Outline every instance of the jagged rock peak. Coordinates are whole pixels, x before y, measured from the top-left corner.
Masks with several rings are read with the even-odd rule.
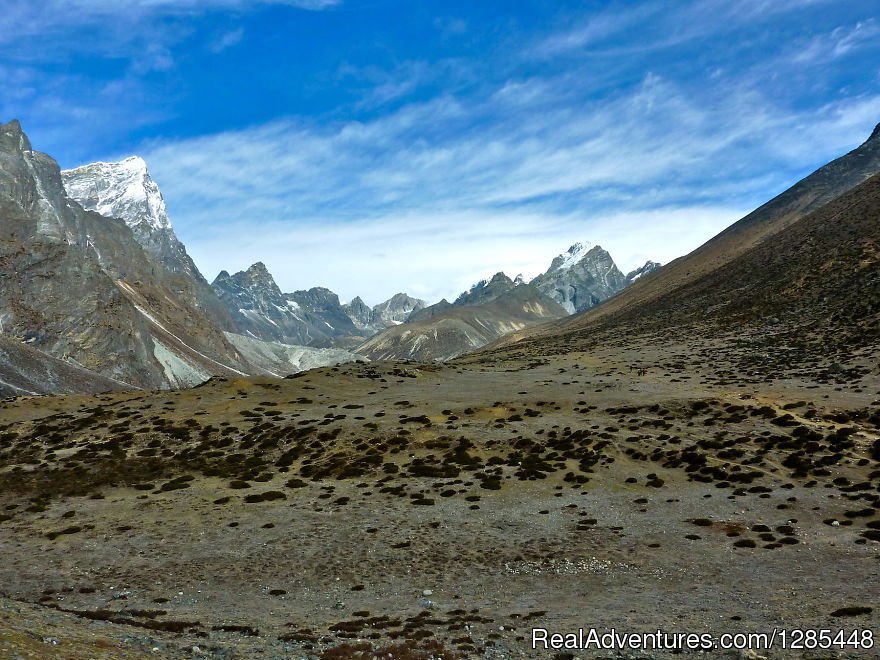
[[[630,284],[644,276],[660,268],[662,264],[649,260],[644,265],[627,273],[626,278],[627,282]]]
[[[549,270],[563,270],[569,268],[578,263],[591,252],[597,249],[601,251],[601,247],[588,242],[576,242],[564,253],[555,257],[551,263]]]
[[[172,231],[164,199],[157,185],[150,175],[146,162],[140,157],[132,156],[117,162],[97,162],[61,172],[68,194],[85,208],[109,217],[122,218],[131,228],[145,232]]]
[[[459,306],[482,304],[490,301],[512,289],[517,285],[504,272],[498,272],[490,279],[484,279],[471,286],[468,291],[464,292],[457,298],[453,304]]]
[[[267,277],[271,277],[267,267],[263,262],[259,261],[251,265],[247,270],[246,273],[252,276]]]
[[[0,132],[6,139],[11,139],[16,146],[21,151],[32,151],[32,147],[30,141],[23,131],[20,123],[18,119],[14,119],[4,124],[0,125]]]
[[[878,123],[874,129],[872,133],[868,139],[868,143],[869,142],[875,141],[880,142],[880,123]]]
[[[372,311],[376,319],[381,321],[385,324],[398,324],[404,322],[412,313],[425,307],[426,301],[412,297],[405,293],[397,293],[387,300],[375,306]]]
[[[216,289],[230,286],[239,287],[250,290],[263,291],[269,294],[281,296],[281,292],[264,263],[256,262],[244,271],[239,271],[232,275],[226,270],[221,271],[215,279],[212,285]]]

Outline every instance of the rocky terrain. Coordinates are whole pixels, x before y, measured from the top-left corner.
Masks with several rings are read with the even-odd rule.
[[[565,316],[565,309],[530,285],[513,286],[512,281],[499,273],[491,282],[473,289],[451,305],[441,303],[418,311],[404,324],[393,327],[367,340],[355,349],[357,353],[372,360],[405,359],[424,361],[447,360],[479,348],[509,333]],[[510,283],[510,288],[503,288],[503,279]]]
[[[623,289],[628,283],[627,278],[618,268],[608,252],[599,247],[588,244],[575,243],[567,252],[556,257],[546,272],[533,280],[531,284],[544,294],[554,299],[571,314],[589,309]]]
[[[546,272],[526,283],[521,274],[512,279],[502,272],[476,283],[450,303],[445,299],[426,307],[416,307],[406,319],[406,326],[390,328],[354,348],[358,353],[371,359],[391,359],[446,360],[481,347],[508,334],[554,319],[590,309],[619,292],[640,278],[659,269],[661,264],[652,261],[624,276],[614,262],[609,253],[598,246],[575,243],[567,252],[556,257]]]
[[[358,297],[342,307],[345,312],[359,329],[375,334],[385,329],[405,322],[426,307],[425,300],[414,298],[404,293],[398,293],[386,301],[370,308]]]
[[[151,274],[162,278],[168,286],[185,305],[204,314],[210,322],[222,330],[238,331],[228,312],[222,305],[174,232],[161,192],[149,173],[146,163],[140,157],[132,157],[117,163],[97,163],[61,172],[66,194],[87,210],[96,212],[105,217],[122,219],[132,231],[133,236],[153,262],[158,262],[159,267],[151,269]]]
[[[88,211],[66,196],[59,167],[49,156],[33,150],[17,121],[0,126],[0,267],[0,321],[3,335],[100,375],[138,388],[197,383],[200,373],[240,374],[245,371],[237,353],[204,311],[176,293],[164,270],[156,267],[134,237],[132,230],[122,221]],[[47,387],[38,391],[58,391]]]
[[[410,314],[424,307],[424,301],[400,293],[370,309],[358,296],[347,304],[341,303],[337,294],[325,288],[319,287],[287,293],[283,293],[264,264],[259,261],[246,270],[231,275],[223,270],[211,285],[234,319],[239,332],[256,339],[313,347],[352,347],[362,342],[364,338],[405,321]]]
[[[183,387],[195,385],[215,375],[276,374],[284,376],[307,366],[331,364],[356,357],[344,351],[326,352],[294,346],[260,345],[238,334],[246,331],[202,276],[173,232],[160,192],[141,159],[131,158],[119,163],[98,163],[62,173],[52,158],[34,150],[17,121],[0,126],[0,324],[0,395],[106,391],[114,389]],[[297,293],[317,310],[314,322],[323,326],[327,317],[356,331],[340,308],[335,316],[321,307],[323,289]]]
[[[875,166],[879,131],[860,149],[820,170],[695,252],[636,281],[596,308],[575,316],[530,284],[494,282],[504,292],[482,303],[425,310],[369,341],[457,314],[463,335],[486,309],[538,297],[557,320],[515,332],[449,362],[356,361],[279,378],[220,376],[190,390],[10,398],[0,403],[0,655],[13,657],[412,658],[545,658],[555,654],[530,648],[533,627],[568,633],[582,627],[631,632],[770,632],[774,629],[878,630],[880,569],[880,179]],[[876,648],[804,652],[777,648],[740,653],[717,650],[689,654],[703,657],[876,658]],[[672,657],[652,651],[609,653],[592,650],[557,653],[555,658]]]

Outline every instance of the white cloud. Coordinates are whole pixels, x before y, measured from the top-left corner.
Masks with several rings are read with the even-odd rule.
[[[244,28],[240,28],[226,32],[221,35],[208,45],[211,52],[218,53],[222,52],[240,43],[244,36]]]
[[[813,38],[790,58],[795,63],[801,64],[817,62],[826,63],[834,59],[842,57],[868,46],[875,46],[880,33],[880,25],[872,19],[857,23],[853,26],[838,26],[830,32]]]
[[[445,297],[450,300],[478,280],[499,271],[531,277],[547,269],[552,258],[577,241],[589,240],[609,249],[624,273],[650,259],[666,262],[696,247],[744,213],[739,209],[694,206],[681,208],[663,208],[645,212],[619,213],[588,218],[579,213],[560,216],[523,212],[464,211],[432,214],[429,210],[394,213],[368,221],[340,224],[334,220],[318,221],[292,227],[283,222],[250,222],[202,232],[198,239],[188,241],[190,253],[210,279],[220,270],[243,270],[260,257],[285,291],[326,285],[348,301],[357,294],[373,305],[401,290],[433,302]]]
[[[348,298],[358,295],[375,302],[401,289],[432,299],[452,295],[494,269],[533,274],[576,239],[602,243],[626,270],[649,258],[665,262],[697,246],[734,219],[816,166],[863,140],[880,115],[880,96],[849,99],[800,113],[776,107],[767,96],[750,89],[708,91],[699,96],[655,75],[648,75],[640,85],[603,100],[573,103],[568,78],[513,80],[491,93],[465,99],[441,96],[427,102],[411,104],[367,122],[352,121],[321,125],[293,118],[239,131],[148,145],[144,154],[165,194],[178,231],[210,278],[219,269],[236,270],[262,259],[274,270],[282,289],[326,285]]]
[[[343,0],[38,0],[4,0],[3,8],[0,12],[0,45],[28,46],[25,39],[36,37],[55,37],[60,39],[52,44],[53,49],[85,50],[89,52],[112,50],[135,42],[142,34],[133,28],[163,17],[191,17],[213,12],[245,12],[273,5],[316,11],[329,9],[341,4]],[[102,42],[83,41],[78,31],[84,27],[96,27],[102,32]],[[152,38],[166,44],[168,38],[159,31],[152,31]],[[30,57],[38,57],[41,53],[30,53]]]

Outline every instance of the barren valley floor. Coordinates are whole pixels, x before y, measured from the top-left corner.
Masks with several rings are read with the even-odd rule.
[[[713,633],[809,628],[880,630],[878,543],[880,536],[880,377],[872,350],[853,351],[846,365],[779,361],[729,337],[710,340],[661,335],[635,343],[617,342],[565,355],[483,354],[448,364],[358,363],[314,370],[289,379],[215,379],[194,390],[12,399],[0,406],[0,657],[206,657],[231,658],[344,657],[351,645],[452,657],[554,657],[529,645],[534,626],[562,633],[582,628]],[[768,657],[799,657],[801,653],[777,649],[758,653]],[[821,657],[871,656],[851,649],[824,653]],[[611,652],[576,651],[576,657],[615,657]],[[658,653],[627,652],[625,657],[656,657]]]

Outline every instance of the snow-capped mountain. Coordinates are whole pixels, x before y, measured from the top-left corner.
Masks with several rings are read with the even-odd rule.
[[[588,243],[575,243],[566,252],[555,257],[546,272],[533,279],[530,283],[564,307],[571,314],[580,312],[593,307],[621,290],[628,284],[626,276],[619,270],[608,252],[599,246]]]
[[[650,260],[648,260],[644,265],[627,273],[626,280],[628,285],[633,283],[639,279],[661,268],[661,264]]]
[[[141,157],[134,156],[115,163],[98,162],[62,172],[62,177],[68,196],[80,203],[84,208],[108,217],[120,218],[126,223],[145,250],[172,272],[181,272],[204,280],[173,231],[162,194],[149,172],[145,162]]]
[[[121,386],[156,387],[195,384],[213,374],[242,374],[245,368],[237,352],[197,300],[197,287],[185,288],[191,277],[171,275],[147,253],[125,221],[87,210],[67,195],[57,163],[49,156],[33,150],[18,121],[0,126],[0,257],[2,284],[0,288],[0,333],[77,367],[120,382]],[[37,391],[65,391],[66,385],[46,381]]]
[[[150,257],[162,266],[153,273],[160,277],[190,305],[202,311],[223,331],[239,331],[232,319],[190,257],[174,232],[161,191],[149,172],[146,162],[140,157],[134,156],[115,163],[98,162],[62,172],[62,180],[68,196],[76,201],[84,208],[109,218],[120,218],[131,230],[135,239]]]

